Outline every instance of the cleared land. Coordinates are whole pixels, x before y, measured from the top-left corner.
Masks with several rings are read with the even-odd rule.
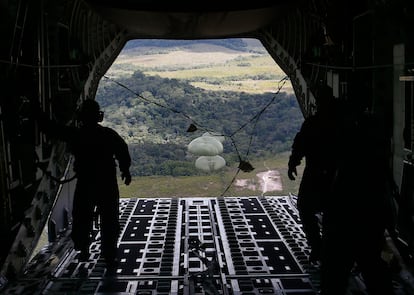
[[[107,74],[112,77],[127,76],[132,75],[134,71],[139,70],[143,71],[147,75],[157,75],[164,78],[171,78],[187,80],[193,86],[209,90],[242,91],[249,93],[255,93],[276,92],[278,88],[278,82],[287,75],[282,71],[271,57],[261,48],[256,47],[250,52],[238,51],[215,45],[199,45],[189,46],[182,48],[174,48],[170,50],[163,49],[163,50],[147,47],[136,49],[131,49],[120,54]],[[281,90],[292,94],[292,87],[289,81]],[[147,52],[158,52],[151,54],[147,54]],[[208,81],[214,81],[214,84]],[[271,79],[265,77],[272,77]]]
[[[303,164],[298,167],[298,178],[294,181],[289,180],[287,176],[287,165],[289,153],[276,154],[274,158],[259,160],[251,163],[255,169],[248,173],[240,171],[237,175],[237,167],[232,168],[224,172],[202,176],[180,177],[155,176],[141,177],[134,177],[132,183],[128,186],[124,185],[119,179],[119,186],[121,197],[206,197],[229,196],[248,196],[252,195],[257,196],[287,195],[290,193],[296,194],[300,183],[303,169]],[[267,185],[262,181],[267,177]]]

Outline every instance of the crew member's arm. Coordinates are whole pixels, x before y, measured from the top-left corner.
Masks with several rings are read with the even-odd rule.
[[[115,157],[118,161],[121,174],[121,178],[127,186],[131,183],[131,175],[130,173],[131,159],[129,151],[128,146],[121,136],[120,136],[114,131],[113,131],[115,146]]]
[[[290,180],[295,180],[295,179],[297,175],[297,171],[296,167],[300,165],[302,160],[305,155],[305,138],[306,121],[305,121],[302,126],[300,130],[296,135],[293,142],[291,150],[291,154],[289,158],[288,167],[288,176]]]

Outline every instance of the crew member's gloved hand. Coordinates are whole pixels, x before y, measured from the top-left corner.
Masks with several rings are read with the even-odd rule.
[[[131,176],[129,171],[125,172],[122,172],[121,175],[121,179],[124,181],[125,185],[129,185],[131,182]]]
[[[290,180],[295,180],[295,178],[297,175],[297,170],[295,166],[293,167],[289,167],[288,172],[288,176]]]

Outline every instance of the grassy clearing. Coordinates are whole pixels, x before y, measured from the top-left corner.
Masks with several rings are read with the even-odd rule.
[[[187,80],[193,86],[208,90],[218,91],[222,90],[229,91],[242,91],[248,93],[256,93],[275,92],[277,89],[277,82],[287,75],[280,69],[272,58],[268,54],[264,53],[260,55],[234,51],[225,54],[225,56],[219,52],[193,52],[186,50],[178,50],[173,52],[164,52],[154,55],[120,56],[108,73],[108,74],[114,78],[127,75],[132,75],[134,71],[139,70],[147,75],[158,76],[165,78]],[[292,86],[288,82],[282,90],[292,94]],[[216,83],[200,82],[201,80],[220,81],[220,83]],[[258,80],[252,77],[273,77],[269,79],[262,78]]]
[[[237,91],[244,92],[248,93],[261,94],[265,92],[276,93],[279,86],[278,81],[274,80],[252,80],[246,79],[244,80],[224,81],[219,85],[212,84],[204,82],[192,82],[189,83],[195,87],[201,88],[206,90],[217,91]],[[287,92],[290,94],[293,94],[293,90],[289,81],[284,86],[282,91]]]
[[[121,181],[119,183],[120,195],[127,198],[132,197],[148,198],[157,197],[217,197],[222,195],[230,184],[237,171],[237,167],[233,167],[223,172],[202,176],[181,177],[161,176],[134,177],[132,183],[128,186],[124,185]],[[296,194],[299,186],[303,169],[303,165],[298,167],[299,177],[294,181],[290,181],[287,176],[287,165],[289,153],[276,154],[274,158],[254,161],[252,164],[256,169],[251,172],[247,173],[239,171],[236,179],[242,179],[249,180],[250,183],[258,183],[257,173],[269,170],[275,170],[279,171],[282,184],[282,190],[269,192],[264,195],[286,195],[290,193]],[[237,187],[233,183],[223,196],[240,196],[263,195],[259,189],[253,190],[246,188]]]
[[[275,92],[277,89],[277,83],[286,75],[275,63],[270,56],[249,56],[247,57],[240,57],[236,60],[229,61],[223,64],[208,65],[203,67],[188,69],[160,71],[143,71],[147,75],[157,75],[164,78],[188,80],[193,86],[208,90],[217,91],[223,90],[230,91],[242,91],[248,93],[254,93]],[[211,80],[220,80],[220,83],[213,83],[195,81],[204,79]],[[261,77],[259,76],[275,77],[271,79],[251,79],[254,77]],[[292,88],[289,82],[284,89],[289,92]]]
[[[283,71],[277,66],[270,56],[263,56],[259,57],[246,57],[240,58],[236,61],[227,62],[223,64],[205,65],[204,67],[200,67],[188,69],[158,71],[144,70],[144,73],[150,75],[158,75],[165,78],[175,78],[179,79],[192,80],[195,78],[224,78],[253,76],[264,75],[274,75],[278,77],[281,77],[285,75]]]

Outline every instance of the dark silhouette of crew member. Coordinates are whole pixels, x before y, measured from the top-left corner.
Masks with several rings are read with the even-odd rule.
[[[332,147],[336,133],[334,101],[331,88],[327,86],[323,86],[319,92],[317,98],[317,108],[316,112],[305,119],[299,131],[296,135],[294,139],[288,164],[288,176],[290,180],[294,180],[297,175],[297,166],[305,159],[305,166],[299,188],[298,195],[297,206],[305,235],[311,251],[309,258],[311,264],[318,264],[320,259],[322,244],[320,221],[317,215],[322,212],[323,200],[328,197],[335,169],[334,152]]]
[[[98,124],[104,119],[98,103],[93,100],[85,100],[81,106],[78,114],[80,122],[80,127],[62,126],[50,121],[41,123],[46,132],[53,137],[67,142],[74,157],[74,171],[77,177],[76,187],[74,195],[72,216],[73,220],[71,237],[74,243],[74,249],[80,251],[80,261],[86,261],[89,257],[89,248],[95,213],[99,215],[101,238],[101,254],[104,258],[108,269],[113,270],[116,264],[117,243],[120,231],[119,218],[119,191],[117,181],[117,163],[123,180],[126,185],[130,185],[131,177],[129,170],[131,159],[126,142],[112,129]]]
[[[349,280],[352,269],[356,267],[359,271],[366,285],[368,294],[373,295],[388,295],[393,294],[392,277],[388,266],[381,256],[385,241],[384,237],[387,226],[389,212],[389,203],[386,186],[389,181],[389,166],[390,144],[388,133],[384,127],[384,120],[367,111],[365,107],[358,105],[367,98],[355,95],[355,101],[348,110],[342,124],[338,143],[335,149],[338,154],[334,182],[331,196],[325,200],[323,220],[323,240],[324,244],[321,268],[321,295],[345,295],[349,287]]]

